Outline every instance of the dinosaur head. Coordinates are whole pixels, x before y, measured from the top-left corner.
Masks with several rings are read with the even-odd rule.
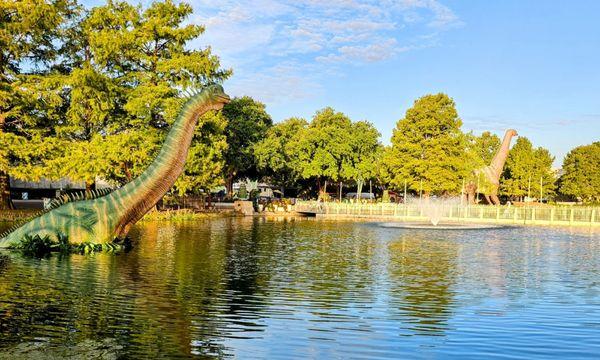
[[[226,104],[230,101],[230,97],[225,93],[222,86],[217,84],[213,84],[205,87],[202,91],[207,96],[210,109],[215,110],[221,110],[225,104]]]
[[[508,129],[506,132],[506,135],[508,136],[515,137],[513,136],[518,136],[518,134],[516,130],[512,129]]]

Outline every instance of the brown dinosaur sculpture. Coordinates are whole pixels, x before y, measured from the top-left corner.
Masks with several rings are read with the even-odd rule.
[[[508,156],[512,137],[518,136],[516,130],[512,129],[508,129],[505,133],[504,138],[500,147],[489,165],[475,171],[475,175],[484,174],[485,178],[489,181],[491,188],[489,192],[484,195],[488,203],[496,205],[500,204],[497,194],[499,186],[499,180],[503,170],[504,165]],[[475,194],[477,187],[472,181],[466,187],[466,191],[468,195],[469,202],[474,204]]]

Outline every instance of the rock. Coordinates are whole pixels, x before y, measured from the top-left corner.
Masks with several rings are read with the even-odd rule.
[[[254,210],[253,203],[250,201],[243,201],[239,200],[234,202],[234,210],[235,212],[240,213],[246,216],[251,216],[254,214]]]

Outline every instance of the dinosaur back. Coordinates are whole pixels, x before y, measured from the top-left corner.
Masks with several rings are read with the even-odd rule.
[[[0,234],[0,239],[7,237],[11,233],[30,221],[51,211],[52,210],[69,203],[81,201],[97,199],[106,196],[115,190],[109,188],[90,191],[86,191],[70,194],[64,194],[61,196],[52,200],[48,206],[43,210],[29,217],[17,222],[7,230]]]

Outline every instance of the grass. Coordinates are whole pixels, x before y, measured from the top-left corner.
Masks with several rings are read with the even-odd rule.
[[[28,218],[34,215],[40,211],[38,210],[0,210],[0,222],[13,222]]]
[[[143,217],[141,221],[179,221],[200,220],[216,218],[227,216],[233,216],[229,213],[201,212],[196,212],[192,210],[186,209],[181,209],[179,210],[153,211],[148,213]]]

